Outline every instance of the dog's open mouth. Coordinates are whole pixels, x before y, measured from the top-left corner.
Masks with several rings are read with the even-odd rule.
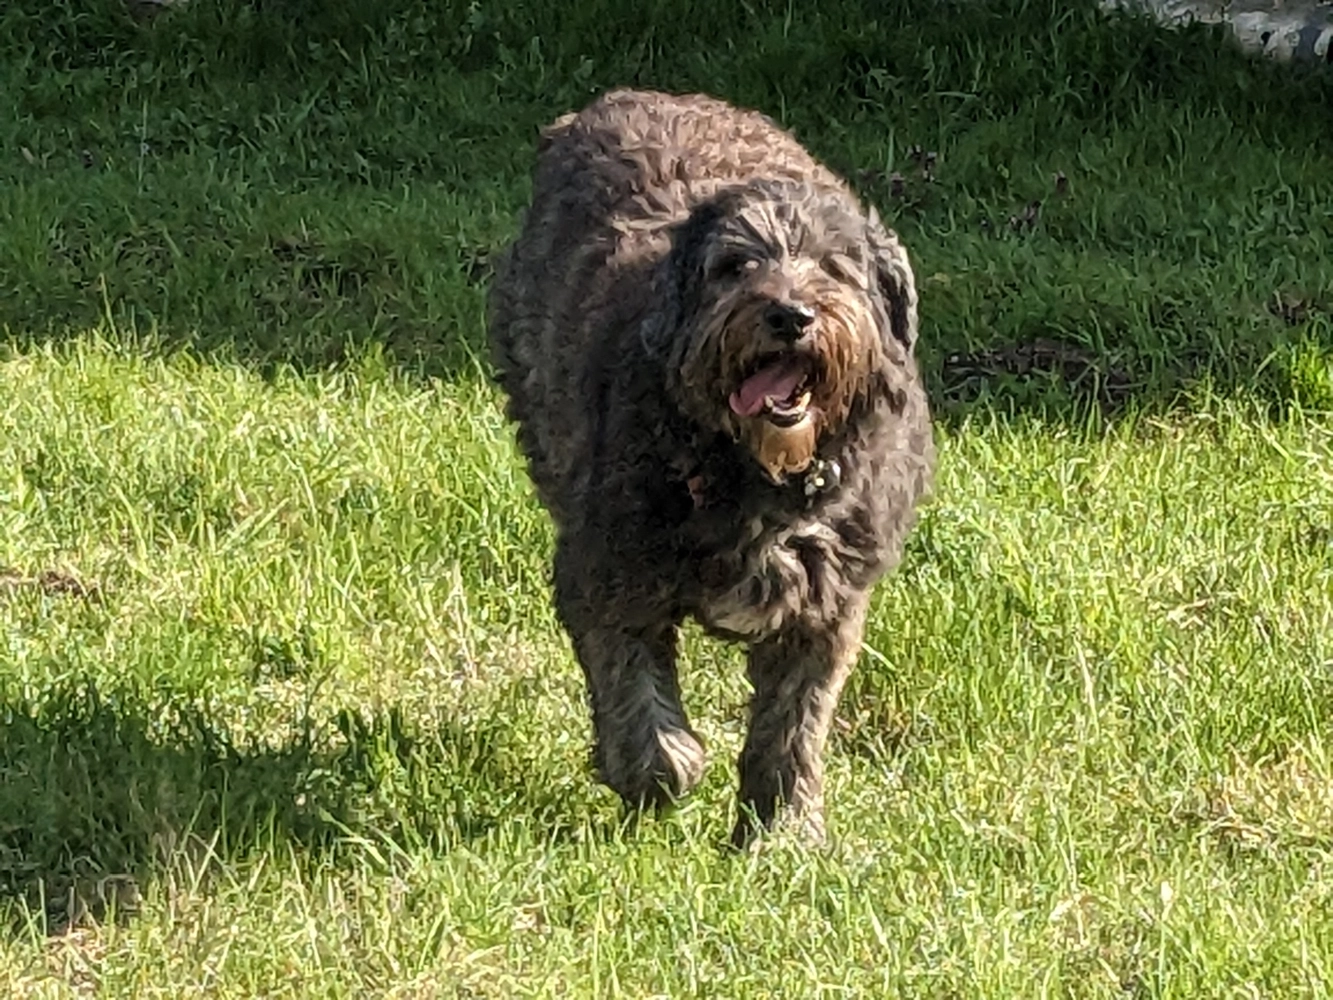
[[[795,353],[779,353],[759,358],[736,390],[732,392],[728,403],[735,414],[746,417],[761,415],[778,426],[790,427],[802,422],[809,408],[816,371],[813,357]]]

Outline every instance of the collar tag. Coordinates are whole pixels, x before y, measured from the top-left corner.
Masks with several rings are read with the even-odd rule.
[[[806,497],[812,500],[820,493],[835,489],[841,482],[841,469],[839,463],[833,459],[827,460],[816,458],[804,477],[803,491]]]

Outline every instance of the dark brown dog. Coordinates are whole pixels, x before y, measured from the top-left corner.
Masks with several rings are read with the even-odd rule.
[[[557,524],[554,599],[589,684],[599,777],[632,804],[661,803],[686,793],[701,777],[705,753],[681,706],[675,659],[678,624],[691,615],[716,635],[749,643],[748,671],[754,690],[740,770],[741,813],[734,841],[784,816],[821,838],[823,747],[841,688],[859,651],[871,587],[898,560],[935,462],[929,416],[913,353],[917,327],[915,280],[903,247],[840,180],[769,119],[704,96],[617,91],[554,123],[542,133],[531,204],[520,234],[501,262],[490,298],[491,350],[537,493]]]

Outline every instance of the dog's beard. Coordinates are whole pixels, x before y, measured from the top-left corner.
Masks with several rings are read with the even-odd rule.
[[[724,431],[748,450],[771,481],[780,484],[810,468],[823,441],[844,425],[856,399],[866,392],[877,355],[875,325],[865,305],[837,296],[820,300],[815,321],[796,344],[783,343],[765,332],[760,319],[765,302],[755,299],[729,309],[721,302],[697,329],[697,337],[681,368],[681,382],[691,390],[696,416]]]

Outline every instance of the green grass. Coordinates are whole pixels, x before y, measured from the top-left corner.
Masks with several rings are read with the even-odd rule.
[[[561,14],[516,3],[255,4],[195,0],[144,27],[107,5],[17,1],[0,17],[0,774],[0,995],[19,997],[855,996],[1320,997],[1333,990],[1333,326],[1333,76],[1245,60],[1202,27],[1178,34],[1052,2],[636,6],[589,1]],[[726,851],[745,694],[739,651],[687,633],[685,694],[714,759],[702,789],[674,815],[631,824],[588,775],[581,677],[548,603],[550,538],[480,360],[487,256],[514,230],[537,126],[605,87],[626,82],[714,92],[777,114],[878,203],[913,251],[922,293],[923,358],[939,420],[940,481],[900,571],[882,585],[830,752],[830,848],[815,853],[779,838],[754,855]],[[933,182],[923,179],[912,146],[939,154]],[[1035,225],[1009,224],[1039,198]]]

